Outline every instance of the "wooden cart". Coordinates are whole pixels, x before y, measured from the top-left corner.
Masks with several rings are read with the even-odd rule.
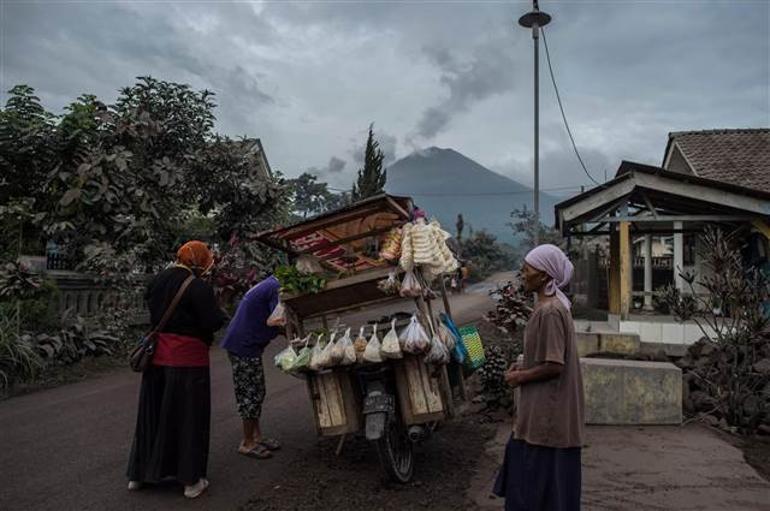
[[[318,434],[325,436],[341,436],[340,449],[346,435],[363,431],[375,443],[385,472],[400,483],[410,481],[413,471],[412,442],[426,437],[436,423],[454,415],[453,394],[446,366],[427,366],[420,357],[404,354],[404,358],[376,364],[349,366],[305,374]],[[400,301],[408,304],[408,299],[385,294],[377,285],[397,268],[378,258],[379,244],[387,233],[409,221],[413,206],[411,198],[381,195],[286,228],[275,229],[258,235],[259,240],[294,257],[310,254],[328,270],[343,276],[329,281],[323,290],[315,294],[281,295],[288,315],[287,338],[304,337],[314,323],[328,330],[330,321],[341,315]],[[420,312],[433,329],[438,327],[431,300],[419,297],[410,306]],[[452,316],[442,280],[440,290],[445,314]],[[462,370],[455,371],[462,387]],[[385,396],[393,394],[392,404]],[[390,409],[395,420],[387,418]]]

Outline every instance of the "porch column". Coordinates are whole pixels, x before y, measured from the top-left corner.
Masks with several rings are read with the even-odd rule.
[[[608,290],[608,307],[610,314],[618,315],[621,313],[620,296],[620,242],[619,232],[617,228],[614,224],[610,224],[609,249]]]
[[[675,231],[680,231],[674,233],[674,269],[673,267],[674,275],[674,280],[675,286],[680,292],[684,290],[684,282],[679,273],[684,270],[684,259],[683,234],[681,231],[684,223],[680,221],[674,221],[673,226]]]
[[[653,299],[652,295],[653,279],[652,254],[652,237],[650,234],[646,234],[644,238],[644,310],[653,311]]]
[[[621,319],[627,319],[631,308],[632,298],[632,264],[631,251],[630,222],[624,221],[619,223],[619,269],[620,311]]]

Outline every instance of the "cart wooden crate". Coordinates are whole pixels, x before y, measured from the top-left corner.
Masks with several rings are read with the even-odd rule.
[[[334,436],[359,431],[361,427],[361,417],[360,413],[361,405],[360,393],[355,388],[352,372],[337,369],[320,373],[309,373],[307,381],[311,400],[313,405],[316,429],[319,434],[325,436]]]

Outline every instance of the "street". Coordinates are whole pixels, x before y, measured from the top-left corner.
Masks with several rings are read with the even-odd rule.
[[[281,337],[274,341],[264,356],[268,393],[263,412],[264,433],[280,440],[284,448],[271,460],[254,460],[235,454],[240,437],[240,423],[234,403],[230,367],[224,352],[217,348],[212,350],[211,377],[212,405],[210,454],[208,469],[211,486],[206,496],[192,502],[182,497],[182,488],[174,484],[135,492],[127,492],[125,472],[135,418],[140,377],[126,368],[81,382],[6,400],[0,403],[0,440],[2,487],[0,491],[0,509],[5,511],[62,509],[87,510],[235,509],[283,484],[303,477],[298,468],[310,457],[322,464],[335,455],[326,448],[320,456],[310,403],[303,381],[280,373],[272,364],[273,355],[286,344]],[[459,323],[477,320],[490,303],[485,291],[452,296],[453,313]],[[411,311],[410,303],[405,303],[344,318],[354,324],[395,309]],[[417,472],[433,468],[427,456],[418,459]],[[376,454],[362,446],[365,455],[373,457],[375,468]]]

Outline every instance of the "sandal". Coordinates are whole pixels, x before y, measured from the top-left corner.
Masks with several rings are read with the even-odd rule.
[[[277,440],[269,438],[265,438],[258,442],[258,444],[263,446],[270,451],[275,451],[280,449],[281,447],[280,443]]]
[[[209,482],[206,478],[201,478],[197,483],[193,485],[189,485],[185,486],[184,496],[190,499],[194,499],[198,497],[206,491],[209,486]]]
[[[268,459],[272,457],[272,454],[269,449],[261,444],[257,444],[255,447],[248,451],[238,450],[238,453],[244,456],[257,459]]]

